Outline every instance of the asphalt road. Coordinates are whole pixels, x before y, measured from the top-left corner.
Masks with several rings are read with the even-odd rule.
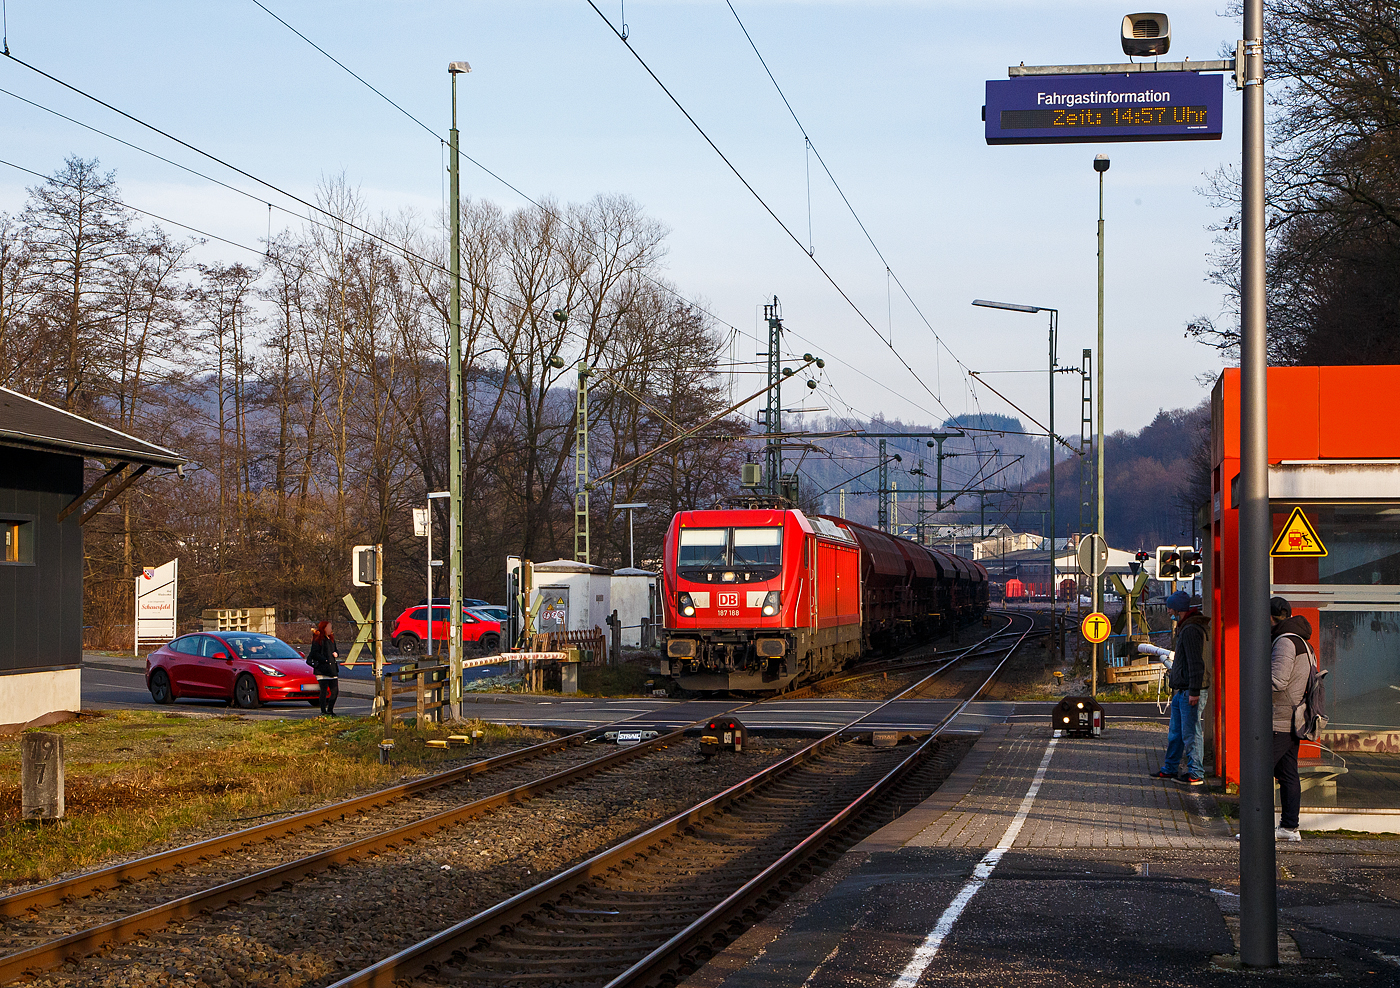
[[[464,699],[464,714],[492,721],[576,730],[628,720],[640,727],[660,729],[679,727],[738,709],[736,714],[750,729],[821,731],[838,728],[879,706],[879,702],[835,699],[772,700],[751,706],[745,698],[730,698],[681,701],[656,698],[600,698],[468,693]],[[128,659],[89,657],[84,661],[82,694],[84,709],[168,709],[221,711],[230,709],[221,700],[181,699],[170,707],[157,707],[145,686],[143,667]],[[868,727],[919,730],[941,721],[955,707],[955,700],[912,700],[895,702],[869,719]],[[954,729],[980,731],[989,723],[1048,719],[1051,703],[973,702],[954,724]],[[343,670],[336,714],[365,717],[371,713],[373,685],[368,668]],[[256,718],[301,718],[320,715],[318,709],[302,701],[266,705],[241,714]],[[1157,719],[1157,711],[1152,704],[1116,704],[1110,715]]]

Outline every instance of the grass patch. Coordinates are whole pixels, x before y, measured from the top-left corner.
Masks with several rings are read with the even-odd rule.
[[[552,737],[552,733],[476,721],[416,726],[396,724],[393,764],[379,765],[377,747],[384,734],[378,718],[316,718],[280,721],[252,720],[233,715],[198,716],[150,711],[117,711],[104,714],[83,714],[78,720],[46,729],[64,737],[66,820],[44,825],[21,820],[20,753],[18,736],[0,741],[0,885],[43,881],[68,870],[90,868],[115,857],[129,856],[177,838],[181,833],[214,824],[229,830],[256,823],[244,819],[307,808],[480,757],[481,748],[429,749],[426,741],[475,730],[485,731],[483,742],[527,743]]]

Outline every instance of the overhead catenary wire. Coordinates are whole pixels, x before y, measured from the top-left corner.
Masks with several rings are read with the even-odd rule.
[[[899,351],[890,344],[835,278],[813,254],[809,254],[800,240],[718,146],[704,129],[601,10],[593,0],[585,0],[592,8],[693,127],[792,242],[798,246],[862,322],[879,338],[914,379],[945,411],[947,415],[954,416],[941,397],[928,386]]]
[[[726,0],[727,5],[803,137],[806,149],[816,158],[856,223],[885,268],[888,277],[892,278],[906,298],[942,348],[947,350],[965,374],[969,370],[964,363],[953,353],[895,274],[891,266],[841,186],[822,157],[750,33],[730,0]],[[808,183],[808,197],[810,214],[810,177]]]
[[[465,151],[458,150],[459,155],[466,161],[525,201],[600,250],[600,244],[590,241],[585,233],[569,222],[568,218],[531,195]],[[252,0],[280,23],[363,85],[438,139],[445,149],[446,141],[417,117],[404,108],[309,38],[258,0]],[[707,316],[718,324],[734,332],[739,331],[733,324],[665,282],[643,273],[642,277],[650,284]],[[443,214],[447,215],[445,186],[442,195],[444,206]]]

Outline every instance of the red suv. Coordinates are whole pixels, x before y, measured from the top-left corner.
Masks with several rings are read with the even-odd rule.
[[[428,605],[418,605],[406,609],[395,621],[389,636],[402,655],[417,655],[425,652],[428,633]],[[465,644],[477,644],[484,655],[498,654],[501,650],[502,630],[499,622],[485,619],[464,609],[462,616],[462,639]],[[433,605],[432,637],[435,649],[449,637],[449,606]]]

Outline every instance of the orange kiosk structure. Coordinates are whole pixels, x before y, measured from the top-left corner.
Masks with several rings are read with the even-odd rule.
[[[1331,724],[1322,740],[1323,754],[1351,763],[1350,775],[1339,778],[1351,795],[1341,805],[1400,807],[1400,613],[1400,432],[1393,413],[1400,394],[1400,365],[1273,367],[1268,369],[1269,494],[1275,542],[1271,556],[1271,593],[1286,597],[1314,628],[1312,645],[1329,677],[1325,680]],[[1234,784],[1240,777],[1237,484],[1240,465],[1240,373],[1228,368],[1212,393],[1212,501],[1210,505],[1206,603],[1212,622],[1215,774]],[[1304,804],[1338,800],[1335,787],[1304,796]],[[1302,755],[1319,755],[1316,745]]]

